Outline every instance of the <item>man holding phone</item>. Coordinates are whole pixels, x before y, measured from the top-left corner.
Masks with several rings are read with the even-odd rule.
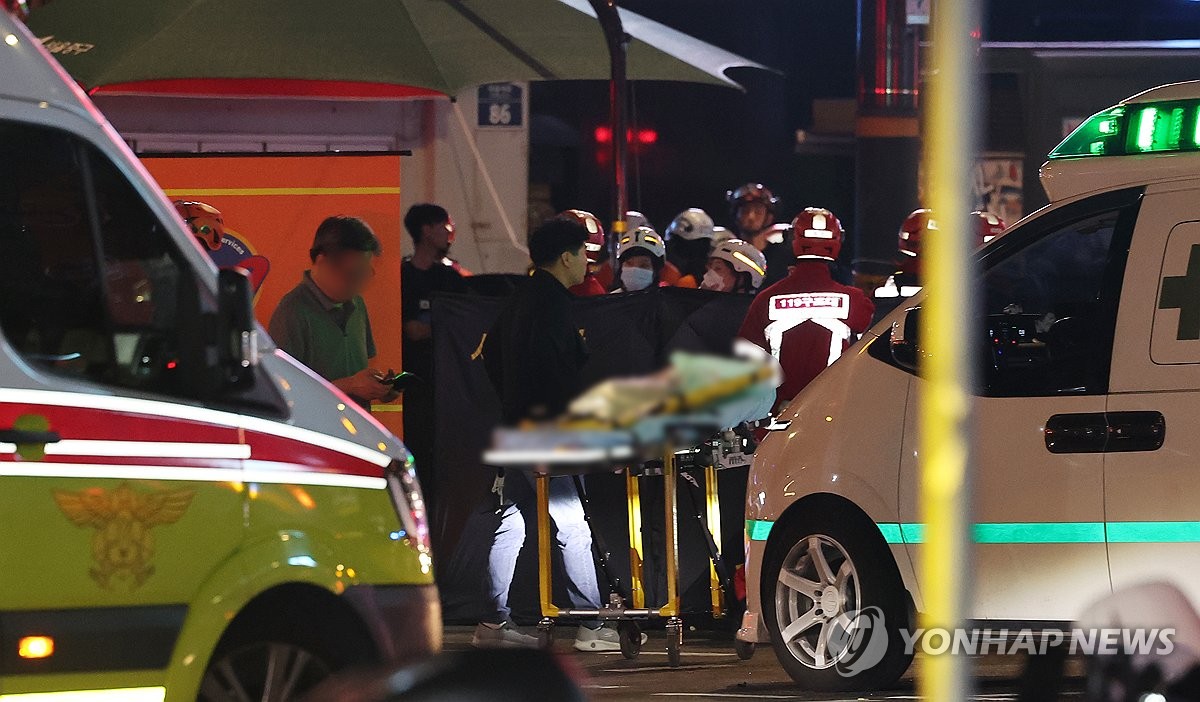
[[[391,402],[399,396],[386,374],[368,366],[376,351],[366,306],[361,294],[374,275],[374,260],[381,252],[380,242],[368,225],[359,218],[335,215],[326,219],[318,226],[310,252],[311,268],[303,274],[301,282],[281,300],[270,320],[269,333],[279,347],[329,381],[365,408],[374,401]]]

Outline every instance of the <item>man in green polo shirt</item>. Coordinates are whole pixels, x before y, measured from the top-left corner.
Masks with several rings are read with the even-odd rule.
[[[381,382],[385,374],[368,366],[376,352],[367,310],[361,293],[374,274],[374,260],[381,252],[381,245],[369,226],[361,219],[345,216],[328,217],[318,227],[310,253],[312,265],[298,285],[282,298],[269,322],[269,333],[279,347],[329,381],[366,408],[373,401],[392,401],[398,396],[391,386]]]

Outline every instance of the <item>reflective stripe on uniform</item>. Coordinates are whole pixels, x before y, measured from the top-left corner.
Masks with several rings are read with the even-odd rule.
[[[849,318],[850,303],[849,295],[842,293],[800,293],[771,296],[769,307],[769,317],[772,321],[764,330],[772,355],[780,361],[784,334],[806,322],[812,322],[830,331],[831,335],[829,353],[826,365],[832,365],[840,356],[846,343],[850,341],[853,335],[851,328],[843,321]]]

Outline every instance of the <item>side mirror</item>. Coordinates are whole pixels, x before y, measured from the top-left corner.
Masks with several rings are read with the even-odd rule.
[[[254,382],[254,368],[258,362],[258,344],[256,323],[253,311],[253,290],[247,272],[240,268],[221,268],[218,277],[218,314],[217,335],[218,361],[226,383],[229,387],[246,388]]]
[[[916,370],[920,351],[918,343],[919,319],[920,307],[908,308],[902,317],[893,323],[891,332],[890,349],[893,360],[900,366],[909,370]]]

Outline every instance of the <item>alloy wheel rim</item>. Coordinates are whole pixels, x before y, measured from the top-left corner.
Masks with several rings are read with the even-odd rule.
[[[859,578],[854,563],[840,543],[827,535],[813,534],[795,544],[784,559],[776,584],[775,609],[781,638],[789,653],[806,667],[821,670],[833,666],[846,651],[842,646],[829,646],[835,637],[845,642],[858,623],[854,615],[862,606]]]
[[[330,666],[307,649],[291,644],[278,642],[255,643],[235,650],[209,666],[202,681],[199,698],[202,702],[284,702],[295,699],[332,673]]]

